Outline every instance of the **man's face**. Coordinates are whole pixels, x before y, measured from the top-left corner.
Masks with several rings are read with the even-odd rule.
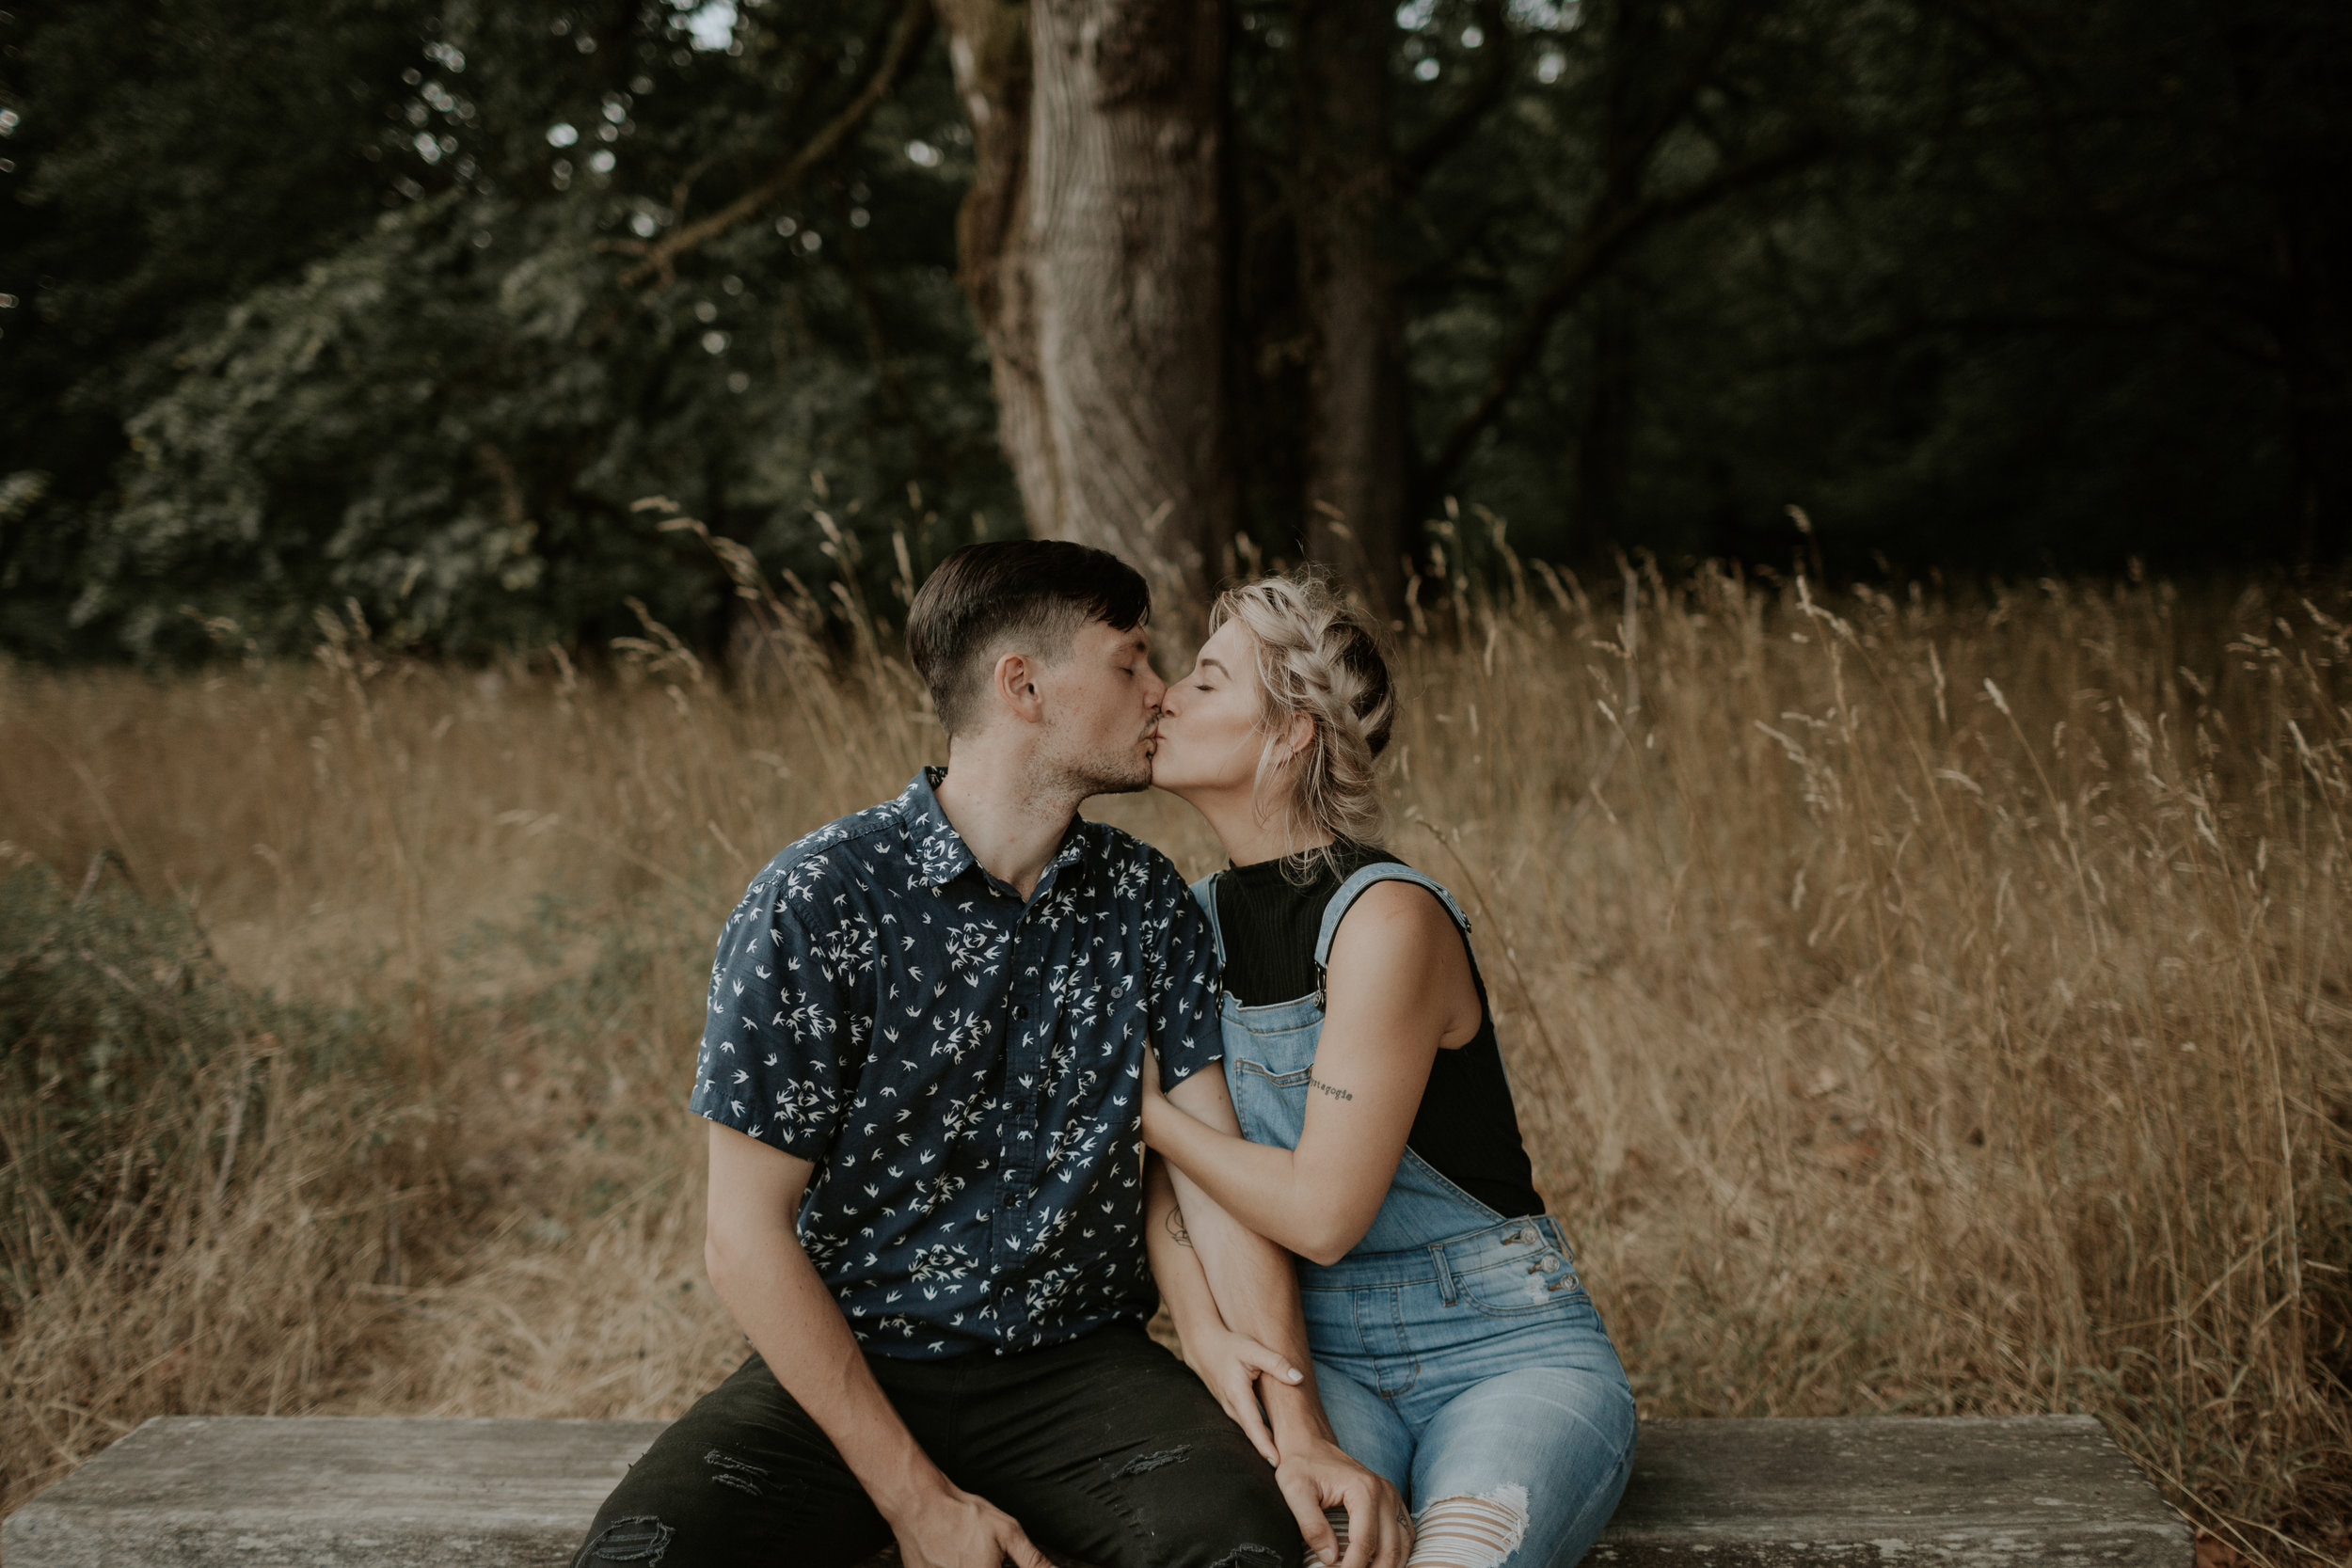
[[[1073,634],[1066,656],[1041,670],[1033,679],[1044,705],[1044,731],[1038,760],[1085,794],[1133,792],[1151,784],[1152,736],[1164,687],[1149,661],[1148,635],[1142,626],[1122,632],[1101,621],[1089,621]]]

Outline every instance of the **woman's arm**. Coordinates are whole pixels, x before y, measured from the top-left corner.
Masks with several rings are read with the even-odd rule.
[[[1152,1073],[1147,1072],[1144,1127],[1147,1143],[1243,1224],[1305,1258],[1327,1264],[1360,1240],[1394,1177],[1438,1049],[1474,1038],[1482,1015],[1465,945],[1451,916],[1436,897],[1415,883],[1378,882],[1361,895],[1341,923],[1327,967],[1327,1014],[1309,1080],[1304,1129],[1295,1150],[1247,1142],[1197,1120],[1158,1094]]]

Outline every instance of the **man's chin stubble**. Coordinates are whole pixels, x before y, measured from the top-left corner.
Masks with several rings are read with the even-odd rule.
[[[1118,794],[1140,792],[1152,786],[1152,779],[1150,759],[1143,759],[1139,770],[1112,778],[1105,778],[1095,783],[1090,794]]]
[[[1152,759],[1148,753],[1126,760],[1126,766],[1115,768],[1104,763],[1073,770],[1071,778],[1073,790],[1086,796],[1134,793],[1150,788],[1152,783]]]

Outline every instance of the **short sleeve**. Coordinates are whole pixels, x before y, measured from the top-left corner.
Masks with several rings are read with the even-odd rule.
[[[1222,1059],[1219,968],[1209,921],[1172,862],[1158,851],[1146,848],[1151,863],[1146,897],[1147,918],[1155,928],[1146,949],[1148,1024],[1160,1063],[1164,1090]]]
[[[821,1159],[839,1122],[842,1106],[861,1069],[871,1019],[853,967],[837,962],[846,934],[854,948],[858,936],[834,927],[864,922],[838,914],[833,902],[813,897],[824,867],[806,862],[771,867],[755,879],[725,924],[717,944],[691,1111],[811,1163]]]

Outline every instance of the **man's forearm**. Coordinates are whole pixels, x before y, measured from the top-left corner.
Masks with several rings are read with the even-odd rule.
[[[741,1237],[729,1247],[713,1241],[706,1254],[710,1277],[723,1301],[781,1385],[823,1430],[879,1511],[894,1520],[921,1496],[946,1486],[946,1478],[912,1436],[878,1385],[842,1313],[792,1231],[763,1228]]]
[[[1192,1241],[1165,1162],[1155,1155],[1146,1157],[1144,1172],[1147,1253],[1158,1290],[1168,1307],[1180,1338],[1222,1323],[1210,1285]]]
[[[1239,1223],[1181,1172],[1168,1166],[1184,1224],[1225,1324],[1279,1353],[1304,1374],[1299,1385],[1286,1385],[1275,1379],[1259,1380],[1260,1398],[1278,1447],[1286,1450],[1294,1438],[1332,1436],[1316,1391],[1292,1255]]]

